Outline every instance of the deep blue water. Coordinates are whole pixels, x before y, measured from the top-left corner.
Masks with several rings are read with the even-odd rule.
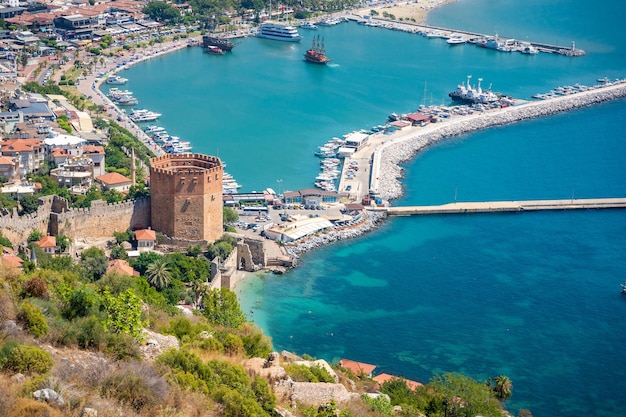
[[[619,210],[396,218],[362,238],[329,246],[303,257],[301,267],[281,277],[271,276],[251,280],[240,288],[243,308],[273,338],[275,349],[287,349],[335,361],[342,357],[377,364],[381,370],[424,382],[437,372],[459,371],[479,379],[506,373],[514,383],[514,395],[507,405],[513,413],[528,407],[535,416],[573,415],[624,416],[623,382],[626,373],[621,366],[626,337],[626,297],[619,295],[619,284],[626,275],[626,216]],[[165,114],[160,121],[170,132],[192,142],[196,151],[220,155],[245,190],[271,188],[295,189],[309,186],[319,167],[312,151],[327,138],[381,123],[390,112],[409,112],[420,104],[445,104],[448,92],[468,74],[482,78],[496,90],[522,98],[568,83],[593,84],[598,77],[626,77],[626,31],[619,31],[626,6],[617,0],[597,4],[575,1],[460,0],[431,14],[433,24],[567,45],[573,40],[589,54],[585,57],[507,54],[466,46],[450,48],[441,40],[348,24],[320,30],[333,63],[328,67],[306,65],[301,59],[313,33],[307,32],[300,46],[246,38],[229,56],[205,55],[193,47],[146,62],[123,73],[142,106]],[[405,197],[395,204],[427,204],[466,200],[605,197],[626,196],[626,101],[622,100],[585,109],[489,130],[443,142],[421,153],[405,167]]]

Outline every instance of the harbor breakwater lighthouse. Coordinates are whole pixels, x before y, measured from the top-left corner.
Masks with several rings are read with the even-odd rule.
[[[222,162],[219,158],[207,155],[186,153],[188,154],[171,154],[151,159],[150,176],[151,200],[151,222],[152,228],[176,240],[213,242],[223,235],[223,201],[222,182],[224,170]]]

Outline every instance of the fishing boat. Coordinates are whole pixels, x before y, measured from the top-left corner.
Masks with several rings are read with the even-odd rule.
[[[210,46],[217,47],[223,51],[231,51],[236,45],[232,42],[225,38],[218,37],[209,35],[203,35],[202,41],[204,49]]]
[[[480,103],[484,104],[496,102],[501,97],[489,90],[483,90],[481,86],[482,78],[479,78],[477,87],[473,87],[470,83],[471,75],[467,76],[467,77],[467,84],[462,83],[457,86],[457,89],[449,94],[453,101],[457,101],[463,103],[468,103],[473,104]]]
[[[621,287],[621,292],[622,294],[626,294],[626,285],[624,284],[620,284],[622,288]],[[626,284],[626,279],[625,282]]]
[[[223,55],[225,52],[220,48],[216,46],[210,45],[205,48],[205,51],[210,54]]]
[[[462,36],[464,35],[455,35],[446,40],[449,45],[457,45],[466,43],[468,41]]]
[[[327,64],[330,60],[325,53],[324,41],[318,36],[314,37],[312,45],[310,49],[308,49],[304,55],[305,60],[312,63],[319,64]]]
[[[302,29],[315,30],[319,29],[317,28],[319,27],[311,22],[307,21],[299,26]]]

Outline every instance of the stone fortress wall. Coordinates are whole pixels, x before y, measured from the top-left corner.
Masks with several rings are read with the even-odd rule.
[[[54,235],[65,235],[73,239],[84,237],[96,238],[113,236],[114,232],[123,232],[129,229],[144,229],[150,227],[150,214],[151,210],[150,197],[125,201],[117,203],[109,204],[101,200],[92,201],[91,208],[67,209],[60,212],[52,211],[50,217],[49,234]]]
[[[150,197],[111,204],[101,200],[92,201],[90,208],[70,208],[67,200],[58,196],[46,196],[39,199],[39,206],[37,212],[28,215],[18,216],[17,209],[0,217],[0,228],[4,236],[14,243],[25,243],[29,235],[34,231],[38,231],[43,234],[57,235],[62,234],[74,240],[82,237],[97,238],[113,236],[114,231],[121,232],[131,229],[142,229],[150,226]]]

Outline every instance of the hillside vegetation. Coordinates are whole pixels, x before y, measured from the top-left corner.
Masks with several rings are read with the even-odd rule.
[[[400,378],[386,383],[381,388],[367,377],[335,367],[336,379],[323,368],[282,363],[281,385],[286,386],[299,383],[342,384],[351,392],[365,394],[382,392],[387,395],[360,396],[342,403],[331,400],[319,405],[275,395],[277,380],[254,375],[246,365],[254,358],[268,358],[272,349],[271,341],[253,324],[246,322],[234,293],[226,289],[211,289],[206,285],[208,274],[207,254],[192,247],[187,255],[179,253],[164,255],[145,253],[129,263],[142,275],[128,276],[105,272],[109,260],[102,249],[91,248],[84,251],[80,259],[48,256],[33,246],[38,262],[25,261],[23,271],[0,265],[0,385],[0,417],[43,416],[260,416],[443,416],[502,416],[502,409],[494,387],[456,374],[437,376],[426,386],[412,392]],[[176,306],[182,301],[196,308],[188,315]],[[218,245],[226,252],[228,239],[224,238]],[[113,249],[114,253],[123,258],[123,251]]]

